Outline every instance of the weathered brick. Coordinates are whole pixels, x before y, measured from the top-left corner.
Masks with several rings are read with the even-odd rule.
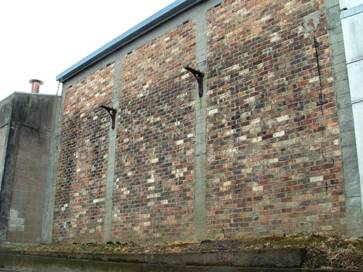
[[[100,106],[109,104],[111,99],[114,73],[114,65],[112,64],[91,74],[81,81],[70,87],[66,92],[61,138],[61,146],[56,190],[54,224],[53,235],[55,240],[93,241],[98,242],[102,239],[103,233],[104,203],[105,191],[105,177],[107,169],[108,135],[109,127],[108,114]]]
[[[222,232],[229,236],[300,232],[301,231],[325,231],[344,228],[340,221],[344,216],[344,200],[339,141],[339,127],[337,123],[337,109],[334,90],[331,84],[332,77],[325,17],[323,10],[322,1],[238,1],[226,0],[222,5],[209,11],[208,26],[209,107],[215,110],[219,115],[208,115],[209,155],[208,180],[219,180],[218,184],[208,181],[208,203],[209,233],[214,236]],[[305,16],[319,10],[321,11],[320,23],[315,33],[306,33],[301,27]],[[320,80],[318,76],[312,35],[315,35],[320,44],[320,60],[323,67],[321,77],[323,94],[326,104],[319,106]],[[228,190],[228,198],[215,189],[229,181],[232,189]],[[237,150],[234,154],[223,152],[232,147]],[[329,181],[335,185],[325,190],[325,183]],[[232,129],[236,132],[233,134],[222,133]],[[237,73],[232,68],[239,66]],[[333,210],[331,205],[341,208]],[[305,203],[303,207],[299,206],[301,202]]]
[[[189,239],[196,232],[193,222],[195,174],[196,137],[206,136],[208,158],[206,187],[207,223],[205,231],[210,238],[304,232],[342,230],[345,226],[345,208],[344,187],[336,95],[334,88],[326,21],[322,1],[291,0],[287,1],[246,1],[226,0],[208,11],[206,32],[208,47],[206,78],[208,102],[206,106],[207,133],[196,133],[196,86],[194,78],[182,68],[187,65],[196,68],[197,30],[195,21],[190,20],[139,46],[122,59],[120,80],[116,154],[112,205],[112,236],[114,240]],[[115,70],[113,64],[81,78],[66,92],[61,145],[61,152],[57,183],[54,237],[58,240],[62,239],[96,241],[102,240],[106,179],[109,123],[108,114],[98,108],[100,104],[110,104]],[[307,32],[304,28],[304,16],[320,11],[319,23],[315,32]],[[313,35],[319,43],[321,78],[318,74]]]
[[[195,25],[192,21],[178,27],[172,31],[153,40],[129,54],[122,63],[123,71],[121,79],[122,85],[120,92],[120,120],[118,134],[116,170],[117,180],[114,189],[113,225],[112,230],[114,239],[149,239],[153,237],[159,237],[165,239],[173,239],[176,232],[179,237],[188,236],[192,233],[193,199],[194,178],[193,174],[194,160],[193,155],[186,152],[194,147],[195,114],[194,103],[195,84],[193,80],[183,68],[187,64],[192,66],[195,61]],[[125,187],[131,192],[126,199],[121,196],[117,186]],[[150,217],[146,223],[138,215],[148,213]],[[126,175],[130,171],[134,172],[133,176]],[[170,216],[174,216],[174,220],[169,220]],[[130,139],[127,143],[124,139]]]

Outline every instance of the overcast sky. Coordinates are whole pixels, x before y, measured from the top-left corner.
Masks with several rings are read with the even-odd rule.
[[[60,1],[44,0],[2,0],[0,4],[0,101],[15,91],[24,92],[30,92],[29,79],[34,78],[43,80],[45,84],[41,88],[41,93],[56,94],[57,84],[55,77],[73,64],[111,40],[172,2],[173,0],[65,0]]]

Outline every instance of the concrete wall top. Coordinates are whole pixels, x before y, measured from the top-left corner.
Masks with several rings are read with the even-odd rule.
[[[0,102],[0,128],[4,126],[9,122],[11,114],[11,104],[13,96],[10,96],[5,99],[1,101]]]
[[[48,116],[52,116],[54,105],[60,97],[58,96],[40,95],[36,95],[19,93],[15,93],[13,97],[13,105],[14,109],[13,114],[12,121],[18,124],[22,124],[42,131],[47,130],[53,127],[54,121]]]

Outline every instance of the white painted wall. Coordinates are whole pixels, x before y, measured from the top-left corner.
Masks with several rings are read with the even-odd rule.
[[[342,19],[342,24],[344,36],[347,64],[352,62],[363,58],[363,13],[360,13],[353,16]]]
[[[352,8],[361,4],[363,4],[363,0],[340,0],[340,5],[341,9],[347,8],[349,8],[347,9]]]
[[[363,102],[355,104],[353,104],[354,123],[355,125],[356,140],[358,156],[358,160],[360,173],[361,189],[362,192],[363,190]]]
[[[361,9],[357,6],[363,4],[363,0],[340,0],[341,8],[347,7],[348,9],[353,8],[358,9],[357,13],[352,16],[348,17],[342,19],[342,23],[347,63],[349,81],[353,111],[358,158],[361,186],[361,192],[363,192],[363,8]],[[362,200],[362,206],[363,204],[363,198]]]
[[[348,70],[349,82],[351,93],[351,98],[352,102],[358,102],[358,101],[363,99],[363,60],[362,60],[348,64]]]

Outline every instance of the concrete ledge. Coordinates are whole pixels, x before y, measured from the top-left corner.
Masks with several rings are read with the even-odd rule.
[[[142,255],[108,256],[85,254],[80,255],[64,254],[63,258],[51,256],[27,255],[11,252],[0,252],[0,269],[13,269],[25,271],[34,271],[41,272],[45,271],[60,272],[67,271],[72,272],[85,271],[89,272],[98,271],[106,271],[111,272],[115,271],[134,272],[145,271],[164,272],[188,272],[213,271],[211,272],[264,271],[328,271],[326,270],[317,270],[287,267],[283,267],[283,265],[293,266],[292,265],[300,266],[305,254],[303,250],[291,249],[293,250],[269,250],[233,253],[209,253],[154,255]],[[340,270],[334,269],[333,271],[354,271],[352,270]],[[276,268],[276,263],[282,267]],[[250,264],[257,267],[248,267]],[[55,255],[63,255],[61,254],[52,254]],[[237,266],[227,265],[232,264]]]
[[[253,250],[233,252],[190,253],[166,254],[136,254],[114,255],[91,254],[79,253],[34,253],[26,254],[19,252],[0,252],[0,257],[7,256],[17,256],[17,258],[26,256],[36,258],[58,258],[78,260],[87,260],[109,262],[146,264],[169,265],[174,265],[221,266],[255,267],[282,268],[301,268],[305,255],[305,249],[264,249],[262,250]],[[0,259],[0,266],[2,261]]]

